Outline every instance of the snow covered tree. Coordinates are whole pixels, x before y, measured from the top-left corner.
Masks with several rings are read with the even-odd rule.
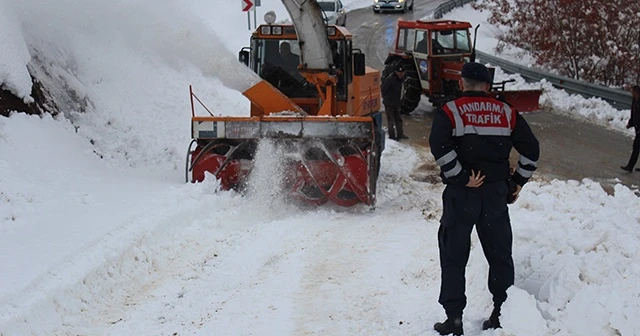
[[[573,78],[611,86],[622,86],[638,83],[640,79],[640,2],[625,0],[484,0],[474,4],[475,9],[490,10],[489,23],[505,26],[507,31],[499,37],[498,52],[508,44],[521,48],[532,54],[538,64],[544,67],[557,69],[562,74]]]

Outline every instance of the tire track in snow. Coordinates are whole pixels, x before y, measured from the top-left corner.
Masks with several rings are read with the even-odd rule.
[[[262,334],[259,329],[266,327],[270,319],[288,320],[287,300],[281,300],[292,287],[278,286],[278,282],[285,282],[289,276],[280,276],[287,273],[284,268],[296,269],[296,254],[299,250],[293,241],[299,241],[292,227],[292,220],[248,224],[230,232],[211,230],[203,227],[197,228],[199,239],[206,241],[211,239],[223,245],[208,248],[210,258],[203,261],[194,254],[187,261],[188,265],[186,274],[166,280],[164,284],[151,293],[149,298],[143,298],[136,307],[124,312],[124,322],[110,328],[110,334],[116,335],[129,333],[133,330],[140,330],[146,333],[161,334],[183,333],[212,334],[208,330],[235,330],[237,335]],[[278,335],[280,331],[274,331],[273,335]]]
[[[173,194],[173,196],[186,198],[179,202],[173,201],[177,208],[158,211],[152,215],[146,214],[124,223],[121,231],[88,248],[86,255],[79,250],[79,256],[55,271],[60,279],[53,284],[43,283],[40,287],[52,287],[26,302],[23,308],[17,305],[12,315],[3,316],[0,328],[1,336],[24,335],[83,335],[106,334],[115,326],[126,324],[127,314],[148,302],[158,299],[158,290],[178,281],[187,283],[199,278],[217,252],[235,247],[247,236],[252,236],[247,228],[256,222],[256,212],[262,209],[253,207],[242,198],[230,193],[214,197],[209,193],[200,196],[197,191],[215,187],[212,183],[189,191],[190,195]],[[154,224],[145,224],[141,230],[139,223],[151,219]],[[91,268],[85,266],[91,262],[95,262]],[[109,255],[100,256],[105,249]],[[236,218],[231,224],[229,217]],[[236,274],[243,274],[241,269]]]
[[[423,278],[425,266],[429,267],[427,254],[429,242],[422,238],[428,230],[423,219],[414,212],[401,215],[386,212],[374,215],[388,217],[388,224],[380,225],[379,217],[374,224],[367,224],[372,215],[361,215],[357,222],[351,217],[338,216],[330,219],[332,225],[324,229],[318,236],[318,240],[311,249],[301,281],[300,290],[296,295],[295,335],[387,335],[419,330],[419,322],[409,327],[407,320],[418,320],[425,306],[415,299],[422,294],[424,282],[414,283],[414,279]]]
[[[371,335],[384,334],[395,309],[418,321],[421,307],[407,309],[402,303],[423,294],[417,289],[407,291],[401,278],[422,272],[423,266],[420,261],[426,259],[417,237],[424,236],[424,221],[417,210],[398,217],[398,204],[405,198],[425,195],[400,192],[405,188],[393,183],[396,187],[384,191],[394,193],[393,202],[382,204],[373,214],[348,211],[340,214],[323,208],[316,212],[300,211],[289,206],[265,203],[228,193],[202,196],[190,189],[188,195],[177,193],[173,196],[192,198],[183,203],[177,202],[174,209],[164,209],[154,216],[142,216],[136,221],[157,220],[144,225],[149,229],[133,235],[129,231],[112,239],[126,239],[128,248],[113,251],[88,274],[77,278],[77,283],[49,292],[50,299],[13,320],[4,335],[119,335],[128,334],[165,335],[190,333],[208,335],[223,332],[240,335],[295,335],[312,327],[319,316],[314,307],[321,306],[326,312],[332,299],[347,298],[356,305],[341,305],[349,308],[349,320],[337,315],[337,322],[327,330],[339,330],[343,327],[357,332],[370,329]],[[330,288],[332,295],[322,297],[323,269],[333,269],[343,283]],[[398,298],[387,305],[389,293],[399,293]],[[397,246],[401,242],[414,241],[410,246]],[[390,224],[378,225],[385,216]],[[367,219],[377,223],[377,227],[366,224]],[[202,185],[200,190],[210,189],[213,185]],[[403,265],[402,259],[415,260]],[[355,276],[349,272],[357,266]],[[382,160],[392,160],[387,154]]]

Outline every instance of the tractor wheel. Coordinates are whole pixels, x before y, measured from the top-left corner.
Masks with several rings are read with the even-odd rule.
[[[403,98],[401,104],[401,114],[409,114],[416,109],[420,101],[422,93],[421,83],[420,82],[415,64],[412,58],[406,59],[396,58],[388,61],[383,71],[383,78],[385,78],[389,75],[392,74],[395,68],[398,64],[402,64],[405,69],[405,77]]]

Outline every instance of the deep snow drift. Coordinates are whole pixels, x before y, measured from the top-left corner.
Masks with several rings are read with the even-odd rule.
[[[58,1],[55,5],[34,1],[0,2],[0,8],[16,12],[14,23],[1,20],[6,27],[0,41],[17,45],[0,54],[11,73],[0,78],[18,88],[25,59],[21,42],[28,47],[34,73],[46,76],[65,112],[56,118],[16,114],[0,120],[0,335],[289,335],[312,334],[339,335],[405,335],[430,334],[432,324],[445,316],[437,302],[439,275],[436,234],[440,212],[442,184],[436,183],[438,171],[429,153],[388,139],[382,162],[377,209],[298,208],[273,198],[271,165],[265,164],[261,178],[255,180],[253,197],[217,191],[214,180],[195,185],[183,183],[184,154],[190,139],[188,85],[193,84],[199,96],[218,114],[247,115],[248,103],[237,90],[257,79],[235,59],[238,48],[248,44],[246,18],[235,1],[156,2]],[[469,305],[465,313],[466,335],[640,335],[639,267],[640,203],[632,191],[619,184],[610,196],[594,181],[550,181],[537,175],[512,208],[516,281],[504,310],[503,331],[480,332],[479,323],[490,311],[490,298],[486,288],[487,267],[476,237],[467,273]],[[277,1],[263,0],[261,12],[274,5],[281,19],[284,13]],[[350,6],[366,3],[343,1]]]

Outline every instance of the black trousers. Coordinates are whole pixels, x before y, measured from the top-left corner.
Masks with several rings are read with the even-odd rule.
[[[389,105],[385,104],[385,112],[387,119],[387,123],[389,135],[389,138],[393,139],[397,139],[404,135],[403,128],[403,122],[401,117],[400,108],[399,106]]]
[[[504,181],[495,183],[485,182],[480,188],[471,188],[447,185],[443,194],[443,214],[438,234],[441,269],[441,288],[439,302],[444,308],[448,317],[461,317],[467,302],[465,294],[465,270],[470,254],[470,238],[473,227],[475,226],[486,258],[489,264],[488,287],[493,296],[494,306],[499,308],[507,297],[506,291],[514,282],[514,266],[512,256],[512,233],[507,204],[508,183]]]
[[[633,142],[632,151],[627,167],[633,168],[636,164],[637,163],[640,152],[640,127],[636,126],[635,129],[636,134]]]

